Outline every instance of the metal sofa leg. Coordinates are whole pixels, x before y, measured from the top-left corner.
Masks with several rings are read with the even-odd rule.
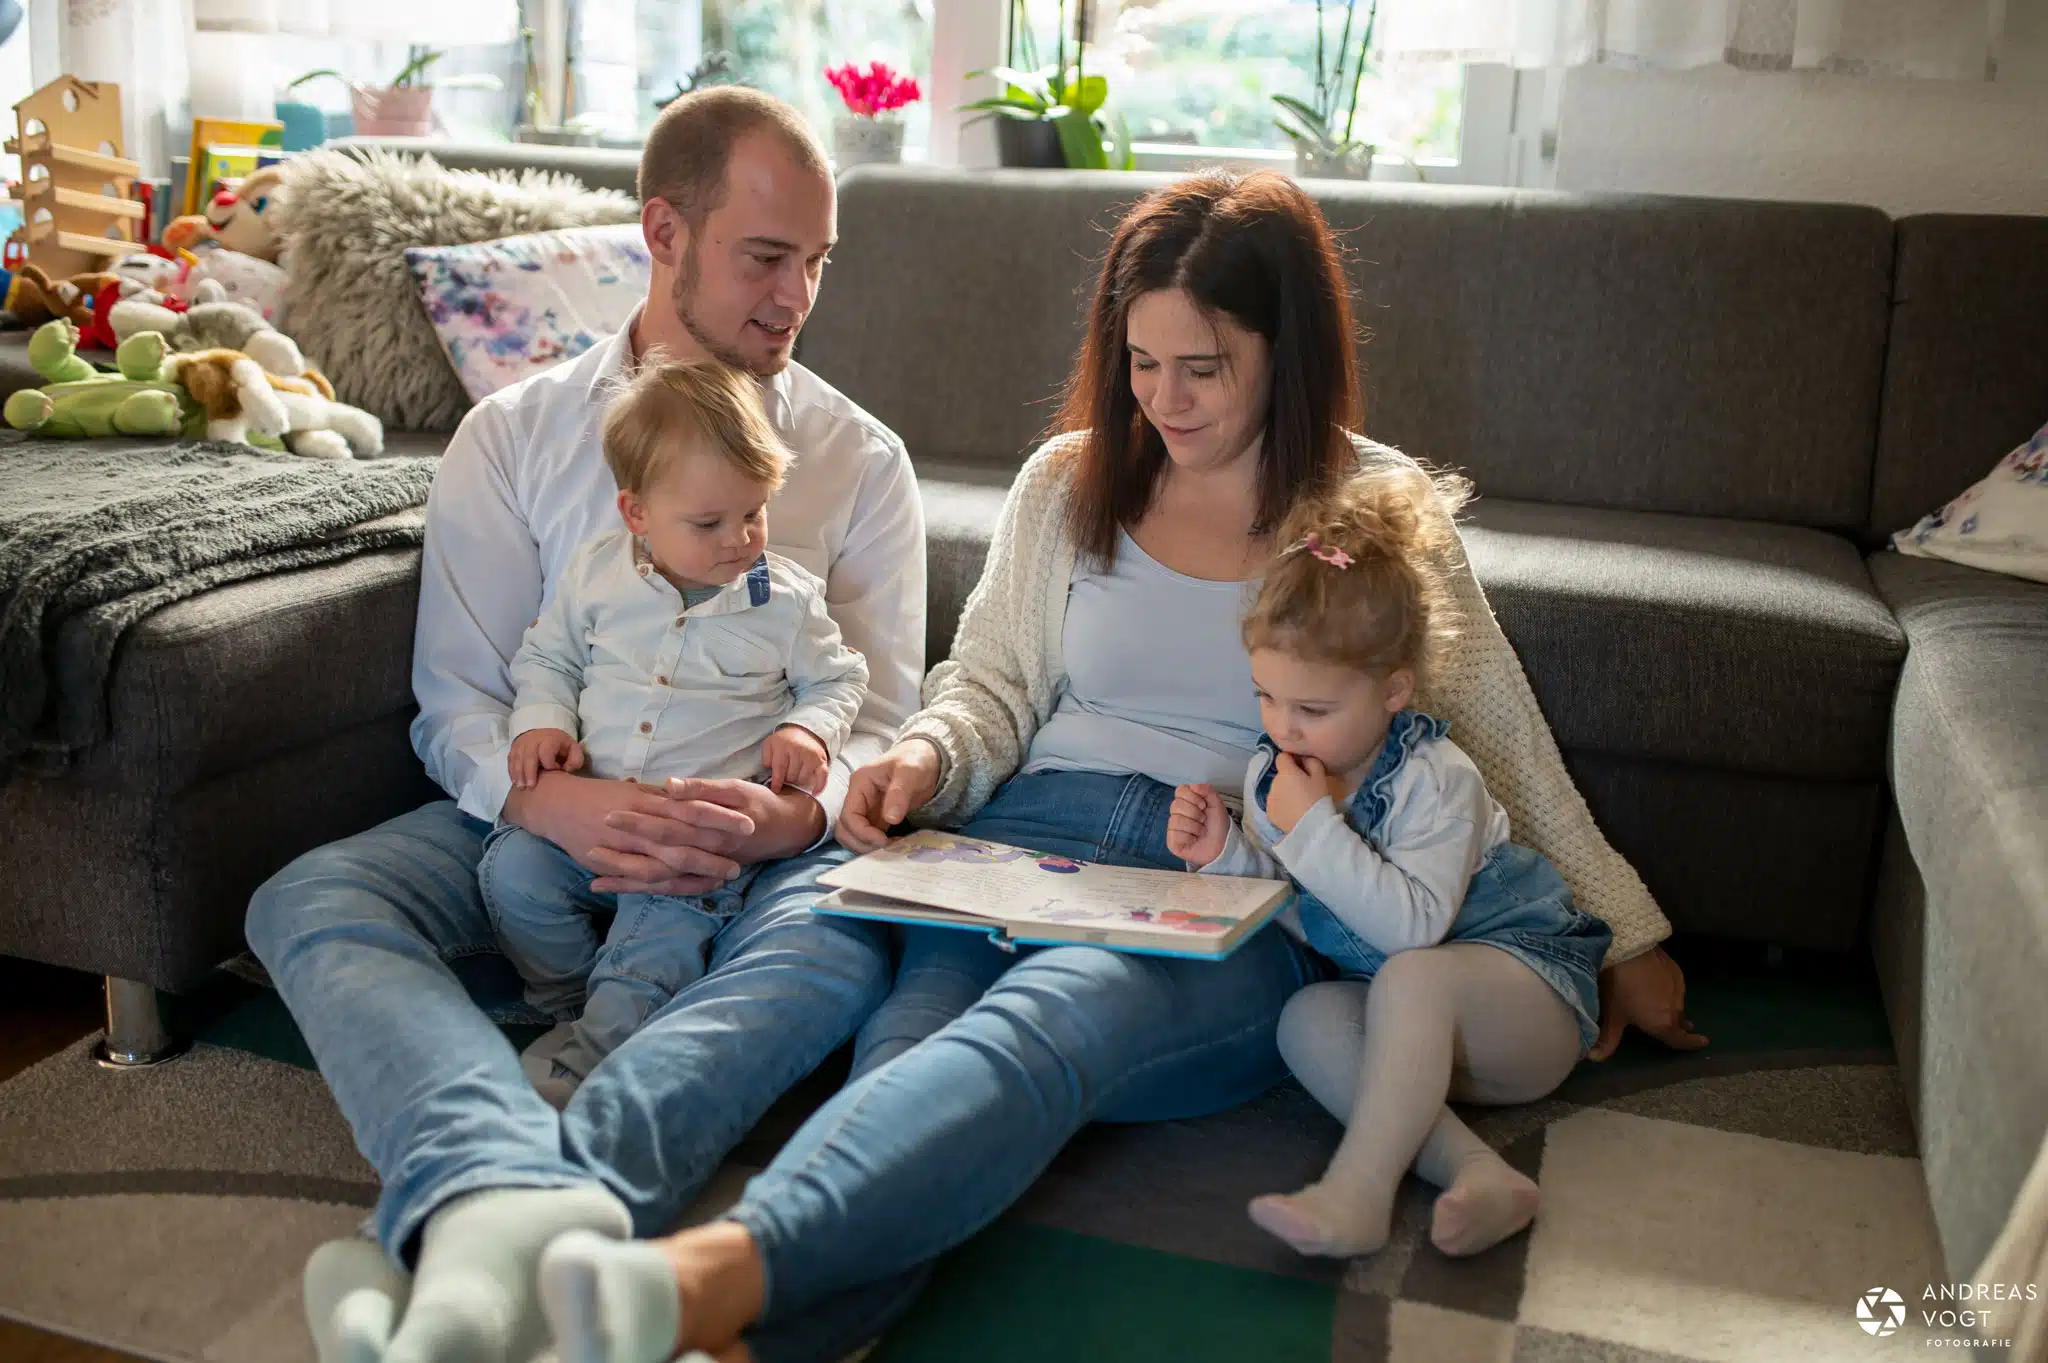
[[[176,1057],[185,1047],[172,1034],[166,1022],[160,996],[154,986],[110,976],[105,978],[107,1025],[105,1039],[95,1048],[94,1057],[102,1067],[118,1069],[142,1068],[159,1064]]]

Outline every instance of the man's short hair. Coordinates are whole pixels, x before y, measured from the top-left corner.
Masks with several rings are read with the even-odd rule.
[[[667,201],[694,227],[723,202],[727,169],[733,146],[744,136],[763,131],[777,138],[801,166],[829,179],[831,173],[826,154],[806,122],[794,108],[778,98],[744,86],[717,86],[680,96],[662,109],[645,140],[637,178],[637,189],[642,206],[657,198]]]

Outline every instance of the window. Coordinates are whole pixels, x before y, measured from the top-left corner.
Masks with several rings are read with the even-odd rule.
[[[434,82],[456,77],[492,77],[499,88],[476,88],[460,84],[436,88],[433,110],[447,137],[468,142],[509,140],[519,112],[524,76],[518,42],[434,48],[442,54],[428,72]],[[267,56],[269,87],[282,92],[286,84],[315,69],[332,69],[354,82],[374,87],[385,85],[405,67],[414,50],[404,41],[299,37],[286,33],[257,38]],[[343,82],[322,77],[298,86],[290,96],[335,116],[351,110],[350,94]]]
[[[931,35],[935,0],[701,0],[695,4],[665,0],[584,0],[581,32],[585,40],[574,67],[583,83],[581,108],[603,111],[612,132],[643,134],[657,112],[657,101],[665,100],[707,55],[726,53],[737,78],[795,104],[829,145],[831,124],[843,106],[821,73],[830,65],[881,60],[918,78],[927,97],[905,110],[905,154],[921,158],[928,141],[931,104]],[[595,11],[617,8],[619,20],[594,25]],[[600,43],[592,39],[597,31],[610,35]]]
[[[1160,150],[1175,147],[1268,151],[1283,160],[1292,147],[1274,121],[1273,94],[1289,94],[1312,102],[1317,58],[1317,5],[1308,0],[1114,0],[1095,9],[1105,30],[1092,33],[1087,55],[1090,70],[1108,77],[1112,107],[1122,112],[1134,141]],[[1465,84],[1463,66],[1445,63],[1368,68],[1357,97],[1355,135],[1376,145],[1381,158],[1439,164],[1459,161]],[[1029,6],[1034,53],[1045,66],[1053,63],[1056,18],[1051,0]],[[1324,62],[1333,69],[1346,18],[1343,0],[1324,0],[1322,14]],[[1362,29],[1370,0],[1359,0],[1352,22]],[[1339,98],[1340,111],[1351,108],[1348,90]],[[1361,34],[1353,30],[1350,49],[1355,52]],[[1066,6],[1070,22],[1077,6]]]

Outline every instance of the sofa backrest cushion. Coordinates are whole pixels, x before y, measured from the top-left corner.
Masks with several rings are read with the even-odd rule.
[[[1369,434],[1474,475],[1484,495],[1860,529],[1867,513],[1891,268],[1891,222],[1864,207],[1581,195],[1453,187],[1317,184],[1312,189],[1343,241],[1358,303]],[[1045,427],[1076,345],[1094,269],[1124,208],[1165,175],[863,167],[841,178],[839,248],[799,352],[804,362],[903,436],[914,458],[1013,466]]]
[[[375,149],[402,155],[430,154],[444,169],[488,171],[536,169],[573,175],[591,190],[610,189],[635,197],[639,152],[628,150],[522,143],[470,143],[400,137],[354,136],[335,140],[328,145],[356,154]]]
[[[2004,456],[2048,420],[2048,218],[1927,214],[1898,220],[1896,278],[1868,533],[1873,543],[1912,524],[1981,479]]]

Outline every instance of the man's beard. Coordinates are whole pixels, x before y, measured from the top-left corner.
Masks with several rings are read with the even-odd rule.
[[[749,372],[760,378],[771,378],[787,367],[789,361],[788,352],[763,360],[751,359],[730,342],[717,339],[696,317],[693,306],[699,281],[699,264],[694,242],[686,248],[671,294],[672,309],[678,321],[693,339],[713,358],[731,367]]]

